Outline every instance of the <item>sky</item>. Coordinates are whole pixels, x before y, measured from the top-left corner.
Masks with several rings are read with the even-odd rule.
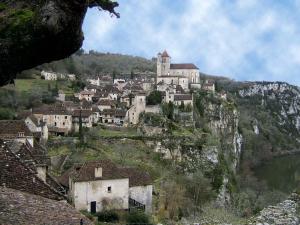
[[[83,29],[85,36],[83,47],[86,51],[93,50],[104,52],[118,53],[149,58],[155,57],[157,53],[167,49],[173,63],[194,63],[199,67],[201,72],[213,75],[225,76],[242,81],[252,81],[256,80],[263,81],[284,81],[300,86],[300,0],[118,0],[120,6],[115,10],[121,14],[121,18],[112,17],[108,12],[99,12],[98,8],[89,9],[85,19]]]

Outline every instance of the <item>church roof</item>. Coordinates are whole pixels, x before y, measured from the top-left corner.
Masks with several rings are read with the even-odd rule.
[[[166,50],[162,53],[162,57],[170,57]]]
[[[189,63],[184,63],[186,64],[172,64],[170,65],[170,69],[199,69],[198,67],[193,64]]]

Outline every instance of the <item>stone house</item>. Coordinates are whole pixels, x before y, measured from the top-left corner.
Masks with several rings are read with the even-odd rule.
[[[100,86],[100,78],[98,77],[95,79],[87,79],[87,82],[91,84],[91,85]]]
[[[133,104],[127,112],[126,119],[128,123],[128,124],[135,125],[139,122],[139,117],[141,113],[145,112],[146,104],[146,94],[144,93],[139,93],[135,95],[133,102]]]
[[[9,141],[16,141],[20,143],[24,144],[28,142],[32,147],[34,143],[34,138],[33,134],[30,130],[26,125],[26,123],[22,120],[0,120],[0,139],[1,139],[5,141],[11,140]]]
[[[71,112],[66,109],[63,105],[52,105],[50,106],[45,106],[38,108],[34,108],[33,111],[33,115],[34,115],[40,120],[46,123],[48,128],[49,133],[52,133],[56,135],[65,135],[72,131],[72,116]]]
[[[68,74],[67,76],[70,81],[75,81],[76,79],[76,75],[74,74]]]
[[[118,125],[123,125],[125,121],[126,115],[126,111],[121,109],[116,109],[115,112],[114,119],[114,123]]]
[[[78,94],[78,98],[80,101],[85,99],[86,101],[91,102],[93,101],[92,97],[93,98],[95,94],[93,91],[89,91],[85,90],[83,91],[82,91]]]
[[[157,74],[156,83],[163,82],[168,84],[172,84],[181,85],[185,89],[189,89],[186,87],[188,87],[194,84],[199,84],[200,86],[200,75],[199,68],[193,64],[190,63],[186,64],[171,64],[171,58],[168,53],[165,50],[163,53],[159,53],[157,59]]]
[[[119,125],[123,125],[125,121],[126,115],[126,111],[121,109],[104,109],[100,114],[100,121],[101,123],[105,123],[114,124],[112,123]]]
[[[87,162],[83,164],[75,165],[59,178],[61,184],[68,188],[68,195],[70,200],[77,210],[86,210],[95,213],[103,210],[116,209],[128,210],[132,206],[131,202],[137,202],[144,206],[145,212],[151,212],[152,202],[152,182],[150,176],[146,173],[135,169],[123,168],[118,167],[110,161],[102,160],[103,161]]]
[[[221,91],[220,94],[220,98],[224,100],[227,100],[227,95],[226,91]]]
[[[202,89],[206,91],[213,92],[214,94],[215,90],[215,82],[211,80],[206,80],[204,84],[202,85]]]
[[[42,77],[46,80],[57,80],[58,78],[57,74],[53,72],[49,72],[43,71],[41,73],[41,77]]]
[[[40,140],[43,141],[47,141],[48,139],[48,128],[45,122],[41,121],[41,119],[39,119],[35,116],[33,115],[29,115],[25,120],[25,122],[30,131],[34,134],[35,137],[40,137]]]
[[[72,118],[73,128],[75,132],[77,132],[79,131],[79,127],[80,115],[81,117],[82,123],[82,127],[91,128],[93,125],[93,119],[94,121],[93,115],[93,111],[91,110],[77,109],[72,112]]]
[[[183,105],[185,106],[190,105],[192,108],[193,104],[193,96],[190,94],[175,94],[174,97],[174,104],[177,106]]]
[[[103,100],[99,100],[97,104],[100,111],[103,111],[105,109],[110,109],[114,108],[114,102],[111,100],[105,99],[101,99]]]
[[[63,102],[65,101],[65,96],[66,96],[64,92],[61,90],[58,91],[58,97],[57,95],[56,100]]]

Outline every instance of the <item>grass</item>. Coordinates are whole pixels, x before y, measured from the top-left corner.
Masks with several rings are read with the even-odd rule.
[[[70,82],[68,81],[52,81],[40,79],[16,79],[15,82],[15,89],[20,92],[30,93],[31,92],[34,90],[37,91],[48,90],[49,85],[51,89],[54,89],[56,87],[56,83],[57,85],[59,90],[63,90],[64,91],[66,95],[73,95],[74,93],[74,91],[69,86]]]
[[[126,129],[122,128],[122,130],[118,130],[102,129],[100,127],[99,131],[99,135],[102,137],[134,137],[138,136],[137,131],[135,129],[129,128]]]
[[[52,148],[48,149],[48,156],[53,157],[51,156],[56,156],[67,155],[71,153],[71,151],[69,147],[65,145],[61,146],[57,148]]]

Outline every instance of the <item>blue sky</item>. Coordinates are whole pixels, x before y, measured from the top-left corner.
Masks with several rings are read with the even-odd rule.
[[[110,16],[108,12],[100,12],[96,9],[90,9],[86,16],[83,28],[85,35],[85,39],[83,47],[86,50],[96,50],[102,52],[109,52],[126,54],[151,58],[161,51],[167,49],[174,63],[194,62],[203,73],[226,76],[238,80],[255,80],[286,81],[293,84],[300,85],[300,0],[118,0],[120,5],[117,10],[121,15],[120,20]]]

